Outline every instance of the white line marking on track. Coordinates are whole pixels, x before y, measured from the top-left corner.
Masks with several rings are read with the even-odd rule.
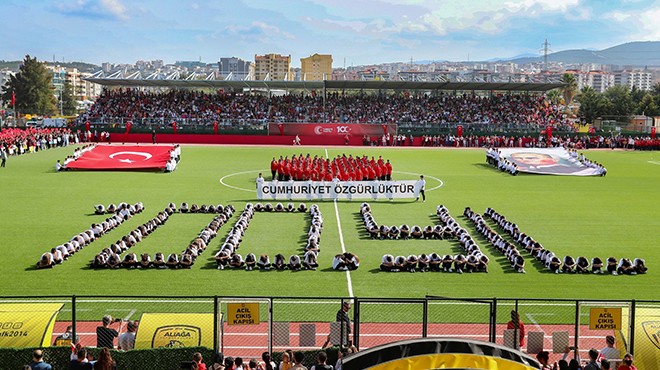
[[[338,230],[340,245],[341,245],[342,253],[346,253],[345,245],[342,232],[341,223],[337,203],[337,199],[334,199],[333,203],[334,203],[335,212]],[[348,292],[350,298],[354,297],[350,272],[349,270],[346,270],[346,274],[348,285]],[[327,160],[329,157],[327,149],[325,149],[325,153]]]
[[[525,315],[529,320],[537,329],[545,334],[545,332],[539,324],[534,318],[535,315],[543,315],[541,314],[529,314],[529,313]]]

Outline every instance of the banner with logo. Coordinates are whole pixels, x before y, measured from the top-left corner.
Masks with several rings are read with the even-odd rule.
[[[22,304],[0,304],[0,348],[16,348],[39,347],[50,346],[51,339],[56,316],[64,305],[60,303],[30,303]]]
[[[387,199],[414,198],[418,197],[421,183],[414,180],[405,180],[401,181],[336,181],[332,182],[316,181],[274,181],[262,183],[257,189],[257,198],[261,200],[316,200],[353,199]]]
[[[660,369],[660,308],[647,308],[638,306],[635,311],[635,320],[634,363],[638,369]]]
[[[596,168],[588,167],[580,162],[577,158],[572,158],[564,148],[500,148],[501,157],[506,159],[516,164],[519,172],[542,174],[585,176],[594,176],[601,174]]]
[[[292,136],[298,135],[301,136],[339,136],[343,137],[347,135],[354,136],[382,136],[386,134],[393,135],[397,133],[397,124],[369,124],[347,123],[269,123],[269,135]]]
[[[116,146],[106,145],[98,145],[92,149],[83,153],[78,159],[66,165],[66,169],[87,170],[116,170],[139,169],[165,169],[167,163],[170,159],[170,152],[174,147],[171,145],[147,146],[127,145]]]
[[[139,321],[138,329],[136,334],[135,349],[157,348],[170,347],[186,347],[205,346],[209,348],[214,348],[214,335],[213,331],[214,327],[214,315],[211,313],[143,313]],[[218,323],[222,322],[221,315]]]

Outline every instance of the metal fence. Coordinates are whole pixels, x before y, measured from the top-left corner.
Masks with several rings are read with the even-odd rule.
[[[146,314],[183,314],[186,323],[213,330],[213,349],[222,351],[227,355],[248,358],[260,357],[262,352],[282,352],[286,350],[313,350],[334,346],[353,346],[363,349],[398,340],[426,337],[455,337],[487,341],[521,349],[532,354],[542,350],[550,351],[555,360],[562,357],[565,347],[577,348],[581,358],[587,358],[588,349],[605,347],[605,336],[614,334],[619,340],[617,345],[622,354],[652,350],[655,342],[635,343],[635,331],[649,323],[656,323],[646,335],[658,337],[657,324],[660,320],[660,301],[639,301],[631,300],[609,301],[557,299],[506,299],[490,298],[462,299],[430,296],[419,298],[300,297],[198,296],[68,296],[24,297],[0,297],[0,303],[59,303],[63,305],[56,319],[51,343],[70,326],[82,345],[93,347],[97,345],[96,327],[100,326],[102,317],[108,315],[124,320],[135,320],[139,323]],[[616,309],[621,313],[622,321],[620,330],[598,330],[589,325],[593,310]],[[252,304],[254,322],[244,322],[234,325],[228,311],[231,304]],[[336,322],[337,312],[341,310],[344,302],[351,304],[347,313],[353,324],[348,328]],[[195,323],[195,314],[213,314],[213,329],[207,323]],[[511,324],[516,314],[525,327]],[[126,325],[116,323],[111,327],[126,330]]]

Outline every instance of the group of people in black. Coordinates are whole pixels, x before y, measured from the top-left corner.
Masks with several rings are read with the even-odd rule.
[[[126,203],[120,203],[119,205],[111,204],[107,207],[99,205],[94,206],[94,213],[98,215],[109,215],[102,223],[94,223],[86,230],[72,237],[68,242],[52,248],[50,252],[43,253],[37,263],[37,268],[51,268],[61,263],[90,243],[103,236],[104,234],[117,227],[134,215],[140,213],[144,210],[143,204],[139,202],[133,205]]]
[[[553,273],[590,273],[600,274],[604,273],[603,268],[608,273],[614,275],[624,274],[633,275],[646,273],[647,269],[644,258],[636,258],[632,261],[628,258],[622,258],[618,260],[614,257],[607,258],[606,265],[600,257],[593,257],[590,262],[586,257],[580,256],[576,259],[571,256],[565,256],[563,261],[551,251],[545,248],[530,236],[520,231],[516,224],[506,219],[506,217],[491,208],[487,208],[483,216],[491,219],[517,243],[527,251]],[[505,240],[501,243],[508,243]]]
[[[272,269],[298,271],[303,269],[308,270],[316,270],[318,266],[318,257],[321,233],[323,228],[323,219],[320,211],[316,203],[309,208],[309,215],[311,219],[303,258],[296,254],[290,256],[288,260],[281,254],[276,254],[272,263],[268,254],[261,254],[258,259],[253,253],[246,254],[245,259],[237,252],[245,232],[249,226],[255,212],[299,212],[304,213],[308,211],[306,204],[301,202],[297,208],[290,202],[285,207],[282,203],[278,203],[274,206],[270,203],[263,204],[259,203],[253,204],[247,203],[236,224],[228,234],[220,250],[214,257],[217,264],[217,269],[222,270],[226,268],[233,269],[244,269],[248,271],[256,269],[267,271]]]

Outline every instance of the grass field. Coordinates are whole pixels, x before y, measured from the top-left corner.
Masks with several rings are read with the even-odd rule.
[[[615,299],[660,299],[658,271],[660,256],[657,230],[660,219],[656,203],[660,178],[660,152],[588,151],[586,156],[607,166],[607,177],[577,177],[503,174],[484,164],[484,150],[461,150],[406,148],[234,147],[184,146],[179,170],[170,174],[146,172],[54,172],[55,161],[73,153],[73,146],[8,159],[6,168],[0,169],[0,247],[2,251],[0,266],[5,281],[0,287],[0,295],[96,294],[101,295],[208,295],[349,296],[349,288],[357,297],[421,297],[427,294],[454,297],[493,297]],[[427,203],[406,200],[371,202],[374,217],[380,224],[416,224],[423,226],[436,223],[435,207],[443,203],[457,220],[468,229],[491,260],[490,273],[468,274],[426,273],[384,273],[377,270],[382,254],[459,253],[456,241],[383,241],[366,239],[358,213],[361,200],[319,203],[324,219],[319,270],[298,272],[218,271],[212,258],[246,202],[255,202],[254,181],[260,169],[266,174],[271,157],[296,153],[326,156],[332,157],[341,153],[389,158],[393,164],[396,179],[416,179],[420,173],[442,180],[442,186],[427,193]],[[95,254],[173,202],[183,202],[203,204],[233,204],[238,212],[190,270],[92,270],[87,267]],[[650,273],[636,276],[582,275],[554,275],[543,270],[527,257],[527,274],[513,273],[504,259],[482,239],[461,215],[467,205],[480,212],[492,206],[558,255],[645,258]],[[143,201],[146,210],[53,269],[37,270],[33,267],[42,253],[64,242],[101,218],[92,214],[94,204]],[[309,220],[301,214],[256,214],[249,226],[239,253],[300,254]],[[133,249],[134,253],[180,253],[213,216],[176,214],[161,228]],[[340,232],[347,250],[356,253],[363,260],[359,270],[350,273],[350,285],[347,273],[331,271],[332,255],[341,252]],[[427,189],[441,184],[428,178]]]

